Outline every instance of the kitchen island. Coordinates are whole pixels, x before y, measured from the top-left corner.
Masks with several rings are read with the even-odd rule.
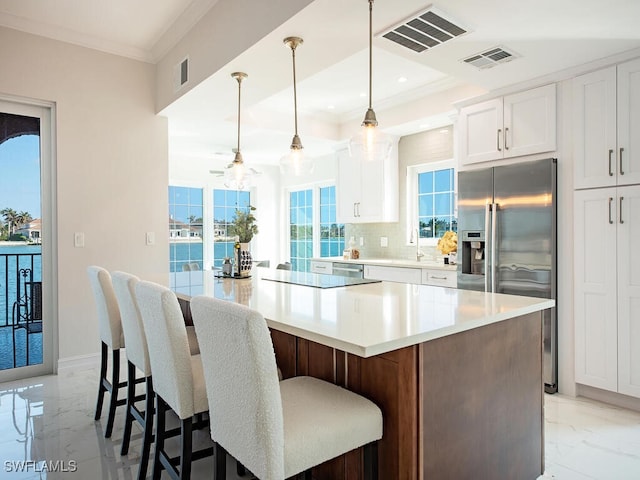
[[[296,272],[258,270],[252,279],[215,279],[212,274],[205,282],[204,293],[249,306],[261,312],[271,330],[278,364],[285,376],[310,375],[335,383],[370,398],[382,408],[384,419],[384,435],[379,444],[380,479],[536,478],[544,471],[543,438],[542,328],[541,312],[555,304],[551,300],[418,285],[382,282],[322,288],[285,282],[296,276]],[[314,469],[315,478],[361,478],[361,452],[355,451]],[[189,322],[188,297],[181,297],[185,319]],[[321,275],[307,274],[311,280]]]

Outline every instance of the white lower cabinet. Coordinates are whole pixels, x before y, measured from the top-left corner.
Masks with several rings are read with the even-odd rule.
[[[364,270],[364,278],[369,279],[416,284],[422,284],[422,273],[420,268],[415,268],[369,265],[365,265]]]
[[[427,269],[423,268],[402,267],[390,266],[365,265],[364,270],[364,277],[370,279],[407,283],[449,287],[456,288],[457,284],[457,272],[453,270]]]
[[[422,269],[422,284],[429,285],[457,288],[457,271],[432,269]]]
[[[575,283],[574,302],[575,330],[576,382],[587,385],[640,398],[640,249],[634,244],[640,237],[640,186],[628,186],[576,191],[574,195],[575,219],[574,279]]]

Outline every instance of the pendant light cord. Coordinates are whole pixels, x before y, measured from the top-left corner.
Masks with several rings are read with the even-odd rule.
[[[373,0],[369,0],[369,109],[372,109],[372,35],[373,37],[372,28],[372,16]]]
[[[240,118],[241,112],[241,105],[240,107],[241,99],[241,85],[242,77],[238,76],[237,78],[238,84],[238,118],[237,139],[237,152],[240,152],[240,134],[241,116]]]
[[[297,137],[298,133],[298,128],[297,107],[297,102],[296,79],[296,72],[295,57],[295,53],[296,47],[292,47],[292,53],[293,75],[293,79],[294,101],[294,132]]]

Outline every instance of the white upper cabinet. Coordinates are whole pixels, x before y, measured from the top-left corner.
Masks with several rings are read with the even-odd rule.
[[[338,160],[338,170],[336,194],[336,218],[339,223],[397,222],[399,217],[398,194],[398,161],[396,144],[388,158],[383,161],[367,161],[351,157],[346,149],[337,152]]]
[[[461,109],[458,121],[460,162],[464,165],[493,160],[553,151],[556,149],[556,85],[552,84],[475,104]]]
[[[575,189],[635,184],[640,183],[640,136],[632,133],[640,131],[640,58],[622,64],[576,77],[573,81],[573,130],[575,171],[574,184]]]

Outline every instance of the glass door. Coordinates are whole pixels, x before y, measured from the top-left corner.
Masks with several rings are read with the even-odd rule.
[[[28,105],[0,100],[0,382],[53,372],[53,354],[52,335],[54,330],[52,266],[53,249],[51,228],[53,211],[52,202],[43,202],[53,192],[51,157],[51,109],[43,106]]]

